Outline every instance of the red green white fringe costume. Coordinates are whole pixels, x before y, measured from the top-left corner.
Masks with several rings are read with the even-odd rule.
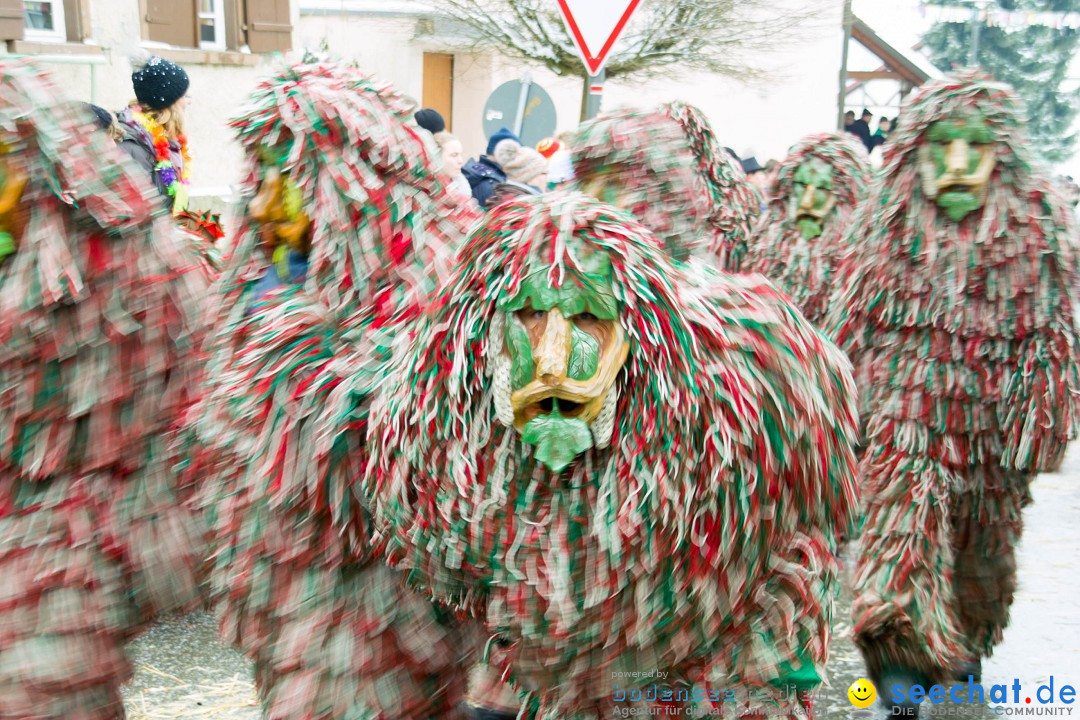
[[[282,170],[300,191],[302,207],[313,223],[306,284],[276,289],[249,312],[254,285],[268,264],[260,245],[260,228],[245,205],[237,245],[216,288],[222,310],[212,338],[207,397],[196,413],[196,431],[206,450],[204,464],[224,481],[208,503],[213,535],[211,587],[225,639],[255,659],[258,688],[267,720],[377,720],[453,718],[466,686],[462,657],[474,647],[459,636],[451,616],[404,587],[403,577],[378,561],[381,547],[353,485],[364,469],[368,397],[381,386],[391,337],[406,334],[400,323],[418,314],[475,215],[447,194],[445,179],[432,168],[438,151],[428,134],[410,124],[412,110],[398,93],[343,65],[322,63],[285,66],[261,82],[232,124],[248,154],[247,197],[253,196],[260,180],[259,147],[276,148],[284,158]]]
[[[723,687],[761,688],[786,675],[820,676],[828,641],[831,600],[836,587],[836,531],[852,522],[857,504],[854,474],[855,391],[843,356],[761,277],[717,275],[708,286],[693,282],[659,248],[659,240],[627,215],[582,195],[551,195],[510,202],[489,213],[463,246],[455,274],[419,327],[410,349],[396,358],[387,393],[372,410],[370,496],[378,524],[389,534],[388,555],[437,600],[460,606],[509,641],[504,670],[528,699],[525,712],[546,720],[611,716],[614,672],[655,668],[673,672],[672,685],[709,681]],[[509,389],[496,380],[506,315],[496,304],[516,293],[523,279],[545,269],[552,287],[572,281],[580,247],[609,255],[620,322],[630,341],[629,357],[617,378],[615,413],[591,428],[598,441],[559,475],[539,463],[506,419]]]
[[[833,285],[833,274],[838,257],[843,253],[843,240],[856,207],[868,190],[872,173],[864,154],[846,137],[832,133],[821,133],[806,137],[791,148],[774,175],[769,194],[770,200],[764,216],[757,222],[741,271],[746,272],[761,272],[787,293],[811,322],[817,325],[824,319]],[[825,220],[822,234],[810,240],[804,238],[796,224],[799,197],[793,197],[795,174],[804,163],[812,159],[822,160],[832,170],[834,207]]]
[[[578,187],[585,188],[597,177],[615,175],[626,199],[619,204],[652,231],[675,261],[684,261],[695,255],[722,270],[738,272],[750,236],[752,223],[760,212],[760,201],[739,164],[719,143],[705,115],[694,106],[676,101],[649,112],[626,110],[614,112],[582,125],[570,147]]]
[[[888,144],[882,176],[852,223],[851,254],[844,262],[830,322],[837,341],[853,358],[867,409],[867,450],[861,464],[866,502],[862,549],[855,582],[855,634],[873,677],[890,667],[917,670],[934,680],[943,678],[961,661],[988,654],[1001,639],[1015,588],[1015,549],[1032,476],[1051,465],[1077,431],[1077,339],[1074,321],[1075,261],[1070,217],[1031,162],[1017,118],[1016,98],[1010,89],[977,76],[930,83],[913,96]],[[976,107],[994,131],[996,164],[983,207],[958,222],[950,221],[923,192],[917,151],[930,124]]]
[[[198,600],[196,570],[202,551],[198,522],[176,499],[176,475],[165,451],[180,414],[197,385],[200,316],[208,282],[189,242],[161,209],[157,193],[127,167],[127,161],[81,106],[64,100],[36,69],[19,61],[0,62],[0,142],[10,150],[4,161],[30,179],[21,200],[30,218],[15,253],[0,262],[0,551],[0,717],[27,720],[116,720],[124,716],[119,687],[132,673],[123,644],[160,613],[191,608]]]

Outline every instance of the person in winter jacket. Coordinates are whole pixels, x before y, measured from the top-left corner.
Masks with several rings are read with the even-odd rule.
[[[190,168],[187,139],[184,133],[183,110],[190,81],[185,71],[176,64],[157,56],[152,56],[143,64],[136,62],[132,78],[136,99],[124,110],[118,114],[118,121],[124,133],[120,145],[147,174],[163,197],[166,207],[176,215],[187,209],[187,203]]]
[[[547,182],[548,166],[548,160],[537,151],[525,146],[510,137],[499,142],[495,149],[494,156],[496,160],[504,170],[508,180],[532,186],[542,190]]]
[[[469,183],[474,198],[482,209],[487,207],[490,197],[496,186],[507,181],[506,173],[500,165],[492,158],[482,154],[477,160],[471,159],[462,167],[462,173]]]

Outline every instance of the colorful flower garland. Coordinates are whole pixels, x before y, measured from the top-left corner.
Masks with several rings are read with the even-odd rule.
[[[181,185],[185,186],[189,185],[191,159],[188,150],[186,136],[182,134],[177,137],[183,161],[183,166],[178,174],[172,160],[169,140],[162,125],[155,119],[134,108],[132,114],[133,119],[150,134],[153,140],[155,155],[155,168],[160,174],[162,181],[171,197],[176,197]]]

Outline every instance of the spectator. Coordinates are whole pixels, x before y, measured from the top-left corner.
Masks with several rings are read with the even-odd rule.
[[[575,177],[570,150],[566,146],[553,154],[549,161],[549,167],[547,189],[553,190],[573,181]]]
[[[503,140],[510,139],[516,141],[519,145],[522,144],[521,139],[513,132],[507,128],[503,127],[489,138],[488,144],[485,153],[488,156],[494,156],[495,147]]]
[[[848,132],[852,132],[851,129],[855,121],[855,116],[854,111],[845,111],[844,120],[844,130]]]
[[[117,118],[124,135],[120,145],[144,171],[163,197],[166,206],[176,215],[187,209],[189,177],[191,171],[183,120],[189,81],[186,71],[174,63],[158,56],[152,56],[142,65],[135,61],[132,82],[136,98]]]
[[[847,129],[847,131],[857,136],[860,140],[868,153],[872,151],[875,146],[873,143],[870,130],[870,122],[873,116],[869,109],[864,109],[859,120],[854,121]]]
[[[445,173],[452,179],[448,189],[458,197],[467,198],[472,198],[472,189],[469,182],[462,172],[465,162],[462,145],[458,138],[445,130],[433,134],[441,152]]]
[[[871,139],[872,146],[875,148],[884,144],[887,140],[888,136],[891,131],[891,119],[884,117],[880,117],[878,127]]]
[[[748,180],[759,192],[764,198],[765,189],[768,179],[768,173],[765,167],[761,165],[755,156],[750,156],[740,161]]]
[[[537,145],[536,149],[545,159],[550,160],[554,154],[565,148],[564,144],[558,138],[549,137],[541,141]]]
[[[502,140],[495,146],[494,155],[496,162],[503,168],[508,180],[526,184],[541,190],[546,183],[548,171],[548,161],[537,151],[522,145],[511,137]]]
[[[414,118],[418,126],[434,135],[446,131],[446,124],[444,118],[436,110],[429,108],[423,108],[415,113]]]
[[[508,178],[504,169],[494,157],[495,147],[504,140],[511,140],[520,145],[520,139],[514,132],[504,127],[489,137],[485,153],[475,160],[470,159],[464,166],[462,170],[472,189],[473,196],[482,208],[488,207],[489,199],[496,185],[507,182]]]

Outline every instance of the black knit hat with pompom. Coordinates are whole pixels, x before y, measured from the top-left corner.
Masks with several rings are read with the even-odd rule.
[[[153,110],[162,110],[170,107],[183,97],[187,91],[190,83],[187,73],[177,64],[158,56],[152,56],[141,67],[137,65],[132,75],[132,82],[137,100],[144,109]]]

